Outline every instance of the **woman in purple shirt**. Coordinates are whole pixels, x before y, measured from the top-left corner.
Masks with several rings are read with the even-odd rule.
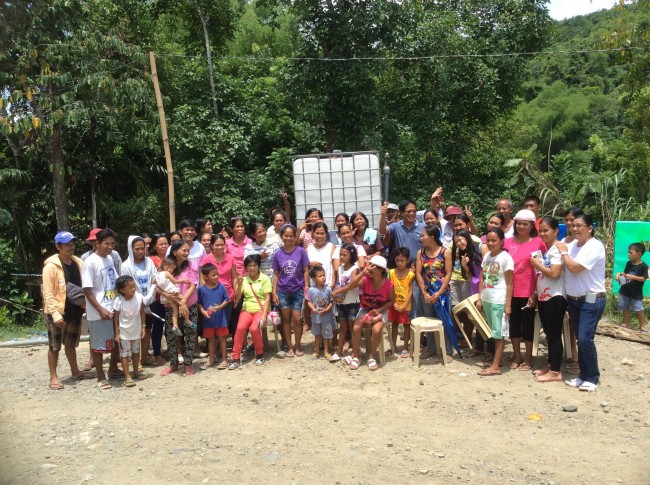
[[[309,287],[309,259],[305,250],[301,247],[296,245],[296,230],[294,226],[287,224],[281,228],[280,235],[285,247],[279,249],[274,253],[272,266],[273,272],[273,287],[272,296],[274,304],[280,308],[280,313],[285,342],[288,347],[287,357],[301,356],[305,354],[301,348],[301,341],[303,329],[300,320],[304,297]],[[291,326],[292,320],[294,324],[295,340],[295,347],[291,342]]]

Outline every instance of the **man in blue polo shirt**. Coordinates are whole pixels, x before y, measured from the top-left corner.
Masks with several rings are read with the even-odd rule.
[[[402,220],[391,224],[387,225],[385,216],[388,208],[388,203],[386,202],[382,205],[379,232],[384,238],[383,242],[385,246],[396,247],[405,247],[409,249],[410,253],[410,257],[409,262],[415,272],[415,264],[417,253],[421,248],[421,237],[424,224],[416,221],[416,204],[411,200],[406,200],[400,203],[399,208]],[[422,314],[422,296],[419,286],[415,283],[413,290],[412,319]]]

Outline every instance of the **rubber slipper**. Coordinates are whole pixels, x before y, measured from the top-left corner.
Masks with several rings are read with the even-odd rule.
[[[352,362],[352,357],[348,355],[348,356],[343,357],[341,360],[342,365],[347,366],[349,366]]]
[[[524,362],[522,362],[517,368],[518,371],[531,371],[531,369],[530,365]]]
[[[295,350],[294,353],[296,357],[300,357],[304,356],[304,352],[301,350]]]
[[[350,363],[349,368],[352,370],[357,370],[360,366],[360,362],[358,358],[352,358]]]
[[[369,358],[367,364],[368,364],[368,368],[372,371],[374,371],[378,369],[378,367],[377,363],[374,358]]]
[[[137,384],[133,381],[128,381],[126,382],[125,383],[125,387],[135,387],[136,385]]]
[[[295,352],[292,350],[290,350],[286,352],[286,356],[287,358],[291,358],[295,357]]]
[[[483,370],[478,372],[478,375],[481,376],[490,376],[501,375],[501,371],[492,371],[487,369],[483,369]]]
[[[75,380],[81,380],[92,379],[96,378],[96,375],[87,372],[83,372],[83,373],[77,376],[72,376],[72,379]]]
[[[222,361],[217,367],[218,370],[224,370],[228,368],[228,363],[224,361]]]
[[[283,359],[287,357],[288,357],[288,353],[286,351],[280,350],[275,355],[276,358]]]
[[[144,380],[148,378],[148,377],[145,373],[141,372],[136,372],[138,373],[133,373],[132,377],[137,380]]]
[[[97,385],[100,390],[107,390],[112,388],[112,385],[106,380],[105,380],[98,382]]]
[[[60,382],[56,383],[50,383],[49,386],[51,390],[62,390],[64,389],[64,385]]]
[[[196,374],[196,370],[191,366],[190,365],[186,365],[184,368],[184,375],[187,376],[191,376]]]
[[[211,366],[207,364],[201,364],[199,367],[199,369],[203,371],[208,370],[209,366],[210,368]]]
[[[519,368],[522,364],[521,362],[517,362],[511,361],[509,367],[511,370],[515,370]]]
[[[404,350],[400,353],[400,357],[403,358],[409,358],[410,356],[410,352],[406,350]]]
[[[342,359],[337,355],[339,354],[335,353],[329,358],[329,362],[332,363],[334,363],[339,361]]]

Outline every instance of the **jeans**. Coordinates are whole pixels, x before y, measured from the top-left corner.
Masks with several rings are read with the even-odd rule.
[[[583,381],[598,384],[600,375],[598,366],[597,351],[594,341],[595,331],[599,321],[604,311],[607,299],[603,298],[597,298],[595,303],[588,303],[584,300],[579,301],[568,298],[568,309],[577,339],[578,349],[578,359],[580,372],[578,377]]]

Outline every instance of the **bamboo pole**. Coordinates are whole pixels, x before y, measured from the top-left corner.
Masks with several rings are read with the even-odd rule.
[[[170,232],[176,230],[175,213],[175,204],[174,185],[172,161],[170,151],[163,102],[158,81],[154,52],[150,50],[149,54],[152,76],[159,115],[166,165],[168,182],[169,216]]]

